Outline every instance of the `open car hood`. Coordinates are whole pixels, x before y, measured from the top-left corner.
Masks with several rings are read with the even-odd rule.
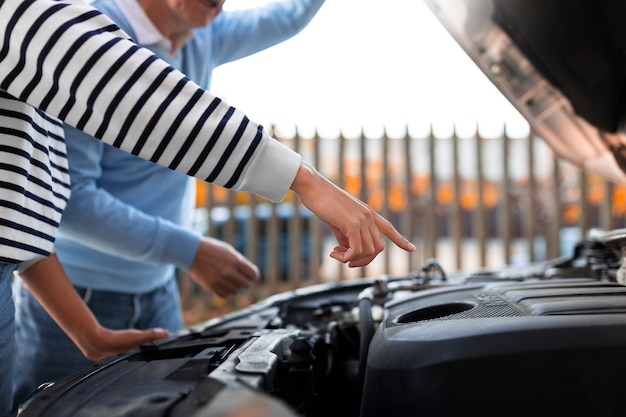
[[[590,172],[594,172],[618,184],[626,184],[626,139],[624,127],[626,78],[626,34],[622,28],[626,14],[626,3],[605,1],[565,0],[424,0],[451,35],[502,93],[528,121],[531,126],[548,144],[558,156]]]

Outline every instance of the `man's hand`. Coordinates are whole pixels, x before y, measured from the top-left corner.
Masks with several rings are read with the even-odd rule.
[[[240,289],[249,287],[253,281],[259,279],[260,275],[259,268],[229,244],[213,238],[203,237],[189,272],[190,277],[205,289],[213,291],[217,295],[223,298],[237,293]]]
[[[408,241],[395,229],[391,223],[375,212],[366,204],[335,185],[316,171],[312,166],[303,162],[291,187],[300,197],[304,205],[329,226],[336,238],[339,245],[334,248],[330,256],[343,263],[347,263],[351,267],[358,267],[367,265],[384,249],[385,245],[381,235],[388,237],[394,244],[403,249],[411,252],[415,250],[415,246]]]

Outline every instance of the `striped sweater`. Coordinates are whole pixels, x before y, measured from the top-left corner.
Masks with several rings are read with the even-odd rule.
[[[271,138],[261,126],[251,121],[242,113],[201,88],[147,50],[136,45],[105,16],[83,3],[51,0],[0,0],[0,263],[17,263],[48,255],[52,250],[61,216],[70,194],[65,145],[61,120],[116,147],[169,168],[233,189],[253,192],[278,202],[288,190],[300,164],[300,156]]]

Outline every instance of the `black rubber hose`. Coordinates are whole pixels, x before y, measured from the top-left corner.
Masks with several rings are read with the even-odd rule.
[[[359,300],[359,318],[361,334],[360,340],[359,365],[359,377],[362,388],[363,386],[370,343],[375,331],[374,322],[372,314],[372,299],[365,297]]]

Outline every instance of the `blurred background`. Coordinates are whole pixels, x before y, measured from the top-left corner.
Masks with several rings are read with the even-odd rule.
[[[311,24],[295,37],[266,51],[220,67],[214,73],[212,91],[270,130],[276,138],[300,153],[332,181],[367,203],[391,221],[418,249],[410,255],[390,246],[366,268],[350,269],[327,256],[335,241],[325,226],[310,214],[292,194],[277,206],[245,193],[235,193],[198,181],[197,229],[229,242],[260,266],[263,278],[254,288],[226,301],[201,291],[188,279],[181,277],[181,291],[187,325],[248,305],[275,293],[317,283],[383,275],[404,276],[434,262],[447,272],[533,262],[571,254],[580,238],[592,228],[610,229],[625,226],[626,191],[559,159],[457,44],[421,0],[328,0]],[[247,7],[266,0],[227,0],[225,8]]]

